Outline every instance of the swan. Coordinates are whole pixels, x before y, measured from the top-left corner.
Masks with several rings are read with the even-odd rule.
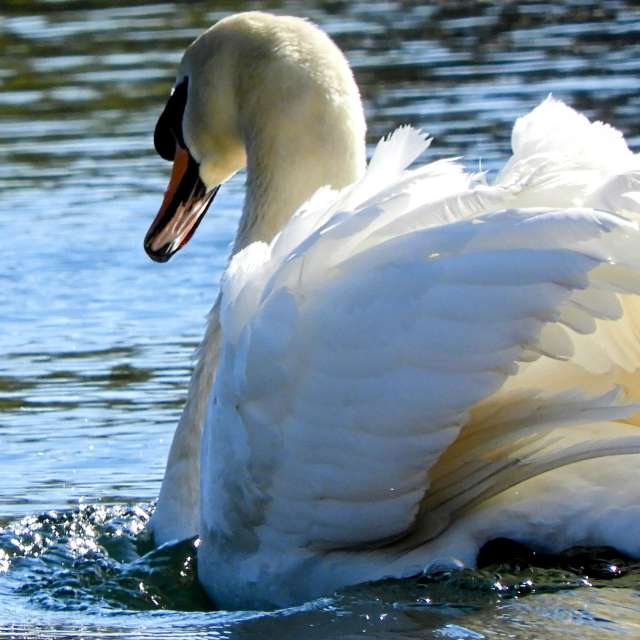
[[[389,577],[407,577],[442,566],[472,565],[482,543],[501,535],[555,550],[577,544],[606,544],[640,557],[639,413],[640,409],[640,161],[613,127],[592,121],[551,97],[515,123],[512,139],[513,154],[492,184],[450,159],[413,166],[431,142],[422,132],[403,126],[380,142],[367,166],[365,154],[365,122],[358,90],[344,55],[324,32],[304,19],[249,11],[224,18],[194,41],[184,53],[172,92],[155,128],[155,148],[173,167],[169,185],[143,245],[151,258],[163,263],[188,242],[222,184],[246,166],[246,197],[229,263],[200,348],[184,411],[175,434],[151,528],[157,544],[198,534],[198,578],[218,607],[259,608],[297,604],[344,586]]]

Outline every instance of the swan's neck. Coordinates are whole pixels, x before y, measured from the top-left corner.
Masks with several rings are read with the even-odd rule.
[[[321,187],[327,185],[339,190],[361,177],[365,169],[364,119],[358,102],[358,110],[335,109],[330,112],[331,117],[318,118],[309,123],[308,119],[281,118],[282,122],[274,122],[260,130],[253,129],[245,138],[247,161],[246,198],[234,246],[233,254],[255,241],[270,241],[298,208]]]

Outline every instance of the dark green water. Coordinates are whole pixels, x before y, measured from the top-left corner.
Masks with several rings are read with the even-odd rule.
[[[258,8],[309,16],[330,32],[349,56],[366,101],[370,144],[398,124],[410,122],[435,135],[432,157],[463,155],[469,167],[495,169],[507,154],[511,122],[551,92],[593,117],[607,120],[622,130],[632,146],[640,149],[640,11],[633,2],[339,2],[265,2],[117,3],[4,1],[0,10],[0,304],[0,638],[348,638],[364,635],[376,638],[590,638],[640,636],[640,572],[634,563],[601,550],[589,554],[505,564],[430,580],[362,586],[294,609],[266,614],[211,611],[196,583],[193,543],[152,551],[141,534],[158,490],[168,446],[185,394],[191,354],[200,336],[206,312],[213,301],[242,200],[243,176],[236,176],[217,197],[216,206],[186,250],[166,266],[150,263],[141,249],[142,237],[160,202],[169,167],[154,154],[151,135],[183,48],[202,30],[230,11]]]

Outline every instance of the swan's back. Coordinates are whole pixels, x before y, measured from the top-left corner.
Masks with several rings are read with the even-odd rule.
[[[593,457],[640,451],[635,415],[640,406],[637,294],[640,290],[639,191],[618,189],[639,184],[640,164],[614,129],[590,123],[560,103],[549,100],[515,125],[514,154],[494,186],[486,184],[482,175],[470,175],[454,162],[437,162],[412,170],[406,169],[428,145],[420,134],[407,127],[380,144],[363,179],[339,192],[323,189],[303,206],[270,244],[255,243],[233,258],[222,287],[220,361],[203,439],[201,578],[212,596],[226,606],[281,604],[317,595],[343,584],[414,572],[428,563],[434,549],[446,549],[446,534],[513,485],[550,470]],[[545,142],[545,133],[556,118],[581,131],[580,148]],[[558,503],[547,515],[548,525],[561,532],[564,513]]]

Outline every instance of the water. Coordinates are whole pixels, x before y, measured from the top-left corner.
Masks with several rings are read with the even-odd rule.
[[[591,551],[578,562],[572,554],[545,561],[499,559],[486,569],[416,581],[361,586],[294,609],[268,613],[212,612],[196,582],[193,541],[154,552],[142,533],[158,489],[171,436],[185,396],[191,354],[201,334],[205,314],[214,299],[242,201],[243,175],[226,184],[189,247],[166,265],[152,264],[140,244],[160,201],[169,167],[154,154],[151,135],[183,48],[202,30],[229,11],[259,7],[250,2],[127,3],[4,0],[0,27],[0,218],[2,222],[0,385],[0,638],[107,638],[126,637],[225,638],[472,638],[493,637],[596,638],[640,635],[640,572],[634,563],[605,550]],[[366,103],[371,143],[403,121],[425,128],[436,138],[431,158],[462,154],[470,167],[495,170],[507,153],[511,122],[551,92],[592,116],[616,124],[634,147],[640,148],[640,12],[631,1],[478,3],[297,1],[259,3],[262,8],[312,17],[334,36],[352,63]]]

